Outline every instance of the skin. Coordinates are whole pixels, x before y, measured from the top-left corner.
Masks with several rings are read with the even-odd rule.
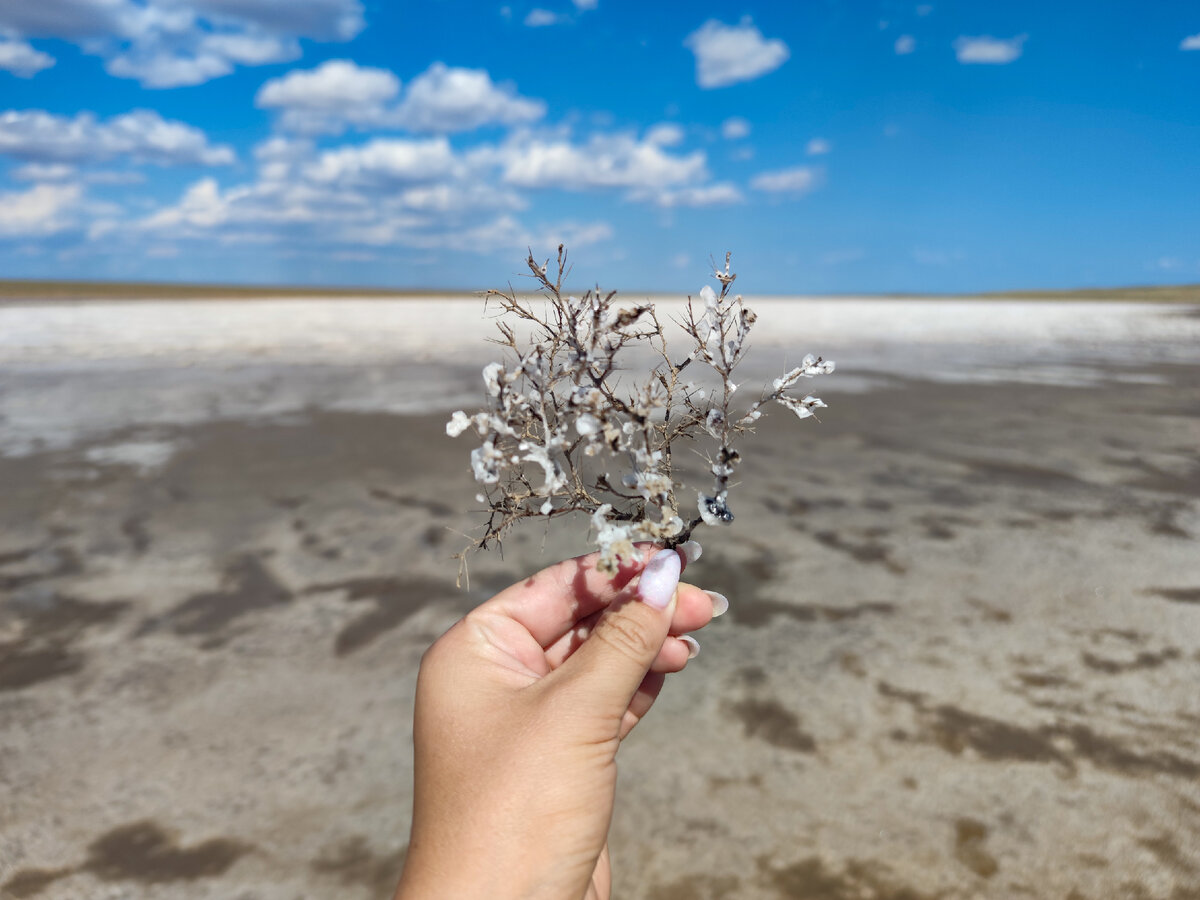
[[[612,876],[607,844],[617,778],[616,755],[622,741],[650,709],[668,674],[684,669],[691,648],[677,636],[705,627],[714,614],[712,598],[696,587],[680,583],[666,609],[656,609],[638,596],[639,573],[658,548],[641,546],[641,558],[610,577],[595,570],[595,554],[557,564],[501,592],[459,621],[426,652],[419,671],[414,722],[415,780],[413,824],[406,864],[395,900],[438,898],[505,900],[608,900]]]

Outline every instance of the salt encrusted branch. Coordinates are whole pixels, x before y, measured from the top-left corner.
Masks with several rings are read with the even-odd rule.
[[[599,568],[614,572],[620,560],[632,558],[634,541],[649,540],[672,547],[687,540],[699,524],[722,525],[734,520],[726,496],[741,455],[732,446],[737,436],[751,430],[768,402],[779,402],[804,419],[826,405],[817,397],[787,394],[802,379],[833,372],[835,363],[808,355],[801,365],[777,379],[742,413],[735,411],[733,372],[747,350],[746,340],[757,316],[729,291],[735,279],[727,253],[722,267],[712,263],[720,293],[705,285],[699,295],[704,311],[698,311],[689,296],[686,316],[679,324],[693,344],[690,354],[673,363],[661,322],[650,302],[622,308],[613,303],[617,292],[586,291],[581,298],[563,294],[563,281],[568,271],[566,250],[560,244],[552,281],[549,260],[539,266],[530,251],[525,261],[546,306],[542,314],[512,289],[486,291],[486,303],[499,306],[498,343],[507,350],[505,363],[491,362],[483,371],[487,408],[473,415],[455,411],[446,430],[453,437],[473,428],[482,442],[470,455],[475,478],[484,488],[476,498],[488,508],[484,533],[468,549],[489,547],[520,519],[587,513],[601,552]],[[671,445],[708,437],[714,446],[707,459],[714,482],[710,493],[697,492],[697,516],[685,521],[680,512]],[[621,351],[642,344],[658,358],[645,381],[620,391],[616,383]],[[681,381],[681,372],[698,361],[720,381],[711,393],[693,381]],[[626,471],[614,482],[604,463],[620,463]]]

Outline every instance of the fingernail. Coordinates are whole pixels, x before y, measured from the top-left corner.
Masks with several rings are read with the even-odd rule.
[[[688,660],[695,658],[700,653],[700,647],[698,641],[690,635],[682,635],[678,638],[688,646]]]
[[[693,563],[701,557],[702,553],[702,547],[699,542],[692,540],[688,540],[678,547],[684,554],[688,564]]]
[[[724,595],[713,591],[705,591],[712,601],[713,609],[713,619],[722,615],[729,609],[729,601]]]
[[[682,567],[679,555],[675,550],[661,550],[653,556],[643,569],[638,586],[638,595],[647,605],[659,609],[665,609],[669,604],[678,586]]]

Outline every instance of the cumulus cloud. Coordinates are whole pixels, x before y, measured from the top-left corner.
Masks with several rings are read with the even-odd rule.
[[[648,143],[664,147],[676,146],[683,142],[685,135],[683,128],[673,123],[663,123],[654,126],[647,130],[644,140]]]
[[[609,239],[613,232],[606,223],[564,223],[554,226],[526,226],[496,203],[487,186],[447,182],[380,193],[378,187],[366,188],[318,186],[302,177],[286,180],[261,179],[253,184],[221,190],[214,179],[204,179],[190,186],[180,201],[132,224],[130,234],[175,241],[195,239],[236,243],[244,238],[269,243],[308,244],[325,250],[331,245],[358,247],[403,247],[419,249],[450,249],[461,252],[486,253],[501,249],[506,251],[566,241],[574,247]]]
[[[751,188],[768,193],[799,195],[810,192],[818,186],[820,181],[820,174],[818,170],[804,166],[800,166],[785,169],[760,173],[750,181]]]
[[[412,81],[401,100],[401,81],[389,70],[359,66],[351,60],[331,60],[312,70],[296,70],[264,84],[255,99],[258,107],[279,110],[281,128],[303,134],[342,133],[347,127],[370,128],[398,128],[418,132],[449,133],[470,130],[490,124],[513,125],[535,121],[545,115],[545,103],[518,95],[512,86],[495,84],[485,70],[454,68],[436,62]]]
[[[495,157],[501,165],[503,181],[511,185],[530,188],[554,188],[577,191],[610,188],[653,191],[707,181],[708,175],[705,155],[701,150],[684,155],[672,154],[658,144],[626,134],[597,134],[584,143],[575,143],[566,138],[548,138],[518,135],[497,149]]]
[[[780,67],[790,55],[787,45],[780,39],[765,39],[762,33],[749,18],[744,18],[739,25],[728,25],[716,20],[710,20],[686,38],[683,44],[695,54],[697,85],[707,89],[721,87],[758,78]]]
[[[12,32],[38,37],[54,37],[70,40],[101,36],[126,29],[126,20],[137,13],[137,6],[128,0],[55,0],[55,2],[25,2],[7,3],[0,6],[0,27]]]
[[[235,67],[227,59],[212,54],[190,55],[166,53],[135,54],[116,55],[105,67],[112,76],[138,80],[143,86],[151,88],[168,88],[197,85],[231,73]]]
[[[593,10],[597,8],[598,4],[598,0],[572,0],[573,3],[577,10],[584,11]]]
[[[561,243],[573,248],[581,248],[611,239],[614,230],[605,222],[588,223],[566,222],[529,228],[511,216],[503,215],[489,222],[464,228],[431,232],[413,237],[410,245],[430,249],[448,249],[460,252],[488,253],[498,251],[525,250],[530,247],[552,247]]]
[[[445,137],[426,140],[376,139],[360,146],[349,146],[325,151],[306,169],[306,173],[313,181],[324,184],[335,183],[343,185],[415,182],[429,181],[452,174],[456,164],[453,151]]]
[[[0,192],[0,237],[14,237],[23,238],[48,236],[75,227],[74,208],[82,197],[82,188],[76,184],[37,184],[25,191],[9,192]]]
[[[199,46],[202,53],[217,56],[234,63],[249,66],[257,66],[299,58],[300,53],[299,45],[296,40],[272,35],[256,35],[240,33],[207,34],[200,42]]]
[[[546,108],[544,102],[519,96],[513,86],[493,83],[486,70],[449,67],[439,62],[434,64],[412,81],[396,113],[396,121],[408,130],[440,133],[468,131],[489,124],[514,125],[536,121],[545,116]]]
[[[279,134],[254,148],[255,178],[227,186],[210,177],[195,181],[178,200],[140,217],[94,222],[91,233],[98,239],[135,243],[201,240],[225,243],[268,242],[327,253],[332,245],[356,252],[381,247],[432,248],[477,252],[545,245],[566,239],[573,247],[611,238],[611,227],[600,222],[544,224],[528,221],[533,192],[544,189],[612,193],[629,201],[669,208],[709,207],[743,201],[742,192],[732,183],[710,181],[704,153],[674,150],[673,126],[659,126],[642,136],[626,133],[599,133],[577,140],[567,132],[517,132],[498,143],[480,143],[458,151],[446,136],[381,138],[324,148],[308,138]]]
[[[287,0],[286,4],[275,0],[191,0],[198,12],[219,19],[227,19],[255,25],[268,32],[294,34],[322,40],[345,41],[354,37],[364,28],[363,9],[360,0]]]
[[[37,73],[54,65],[56,61],[51,55],[37,50],[27,42],[19,40],[0,40],[0,70],[5,70],[19,77],[29,78]]]
[[[807,142],[806,149],[806,153],[811,156],[828,154],[832,149],[832,144],[824,138],[816,137]]]
[[[11,170],[9,174],[12,179],[23,181],[60,181],[72,180],[77,177],[78,171],[75,166],[63,163],[28,163]]]
[[[401,81],[388,70],[359,66],[351,60],[330,60],[311,70],[295,70],[263,84],[255,98],[256,107],[281,111],[280,124],[286,129],[308,134],[339,133],[349,125],[377,126],[387,117],[389,104],[400,94]]]
[[[747,137],[751,131],[751,125],[746,119],[735,116],[725,119],[721,126],[721,133],[724,138],[731,140],[737,140]]]
[[[894,42],[894,50],[897,55],[905,55],[913,53],[916,47],[916,43],[915,38],[911,35],[902,35]]]
[[[1200,33],[1184,38],[1180,45],[1180,49],[1185,51],[1200,50]]]
[[[953,44],[958,62],[965,64],[986,64],[1001,65],[1011,63],[1021,56],[1027,36],[1023,34],[1009,39],[999,39],[988,36],[960,36]]]
[[[214,178],[201,179],[190,186],[179,200],[131,223],[110,222],[108,231],[171,241],[196,239],[235,243],[244,240],[326,248],[330,245],[387,246],[418,246],[419,236],[466,227],[484,212],[519,208],[520,202],[484,182],[473,180],[444,137],[419,141],[378,139],[362,145],[349,145],[319,150],[308,140],[275,136],[256,147],[257,179],[223,188]]]
[[[0,5],[0,33],[23,37],[57,38],[73,42],[88,52],[102,56],[111,75],[136,79],[146,87],[163,88],[198,84],[230,73],[239,65],[259,65],[287,61],[300,55],[299,38],[340,42],[354,37],[364,26],[361,0],[220,0],[48,0],[44,2],[16,2]]]
[[[138,110],[101,121],[90,113],[81,113],[73,117],[58,116],[41,110],[11,111],[0,113],[0,154],[38,163],[89,163],[123,157],[164,166],[181,165],[225,165],[234,162],[236,156],[229,146],[210,144],[204,132],[182,122],[163,119],[156,111]]]
[[[716,183],[672,189],[637,192],[631,195],[631,199],[646,200],[666,209],[681,207],[697,208],[703,207],[729,205],[743,202],[744,198],[740,190],[734,184],[727,182]]]

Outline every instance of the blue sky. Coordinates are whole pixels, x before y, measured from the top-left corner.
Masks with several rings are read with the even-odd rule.
[[[1200,6],[1195,3],[891,2],[636,3],[631,0],[420,0],[39,0],[0,5],[0,277],[119,279],[477,288],[502,282],[518,270],[526,245],[546,256],[564,239],[577,263],[575,278],[633,290],[695,290],[710,258],[731,249],[747,292],[965,291],[1200,281]]]

